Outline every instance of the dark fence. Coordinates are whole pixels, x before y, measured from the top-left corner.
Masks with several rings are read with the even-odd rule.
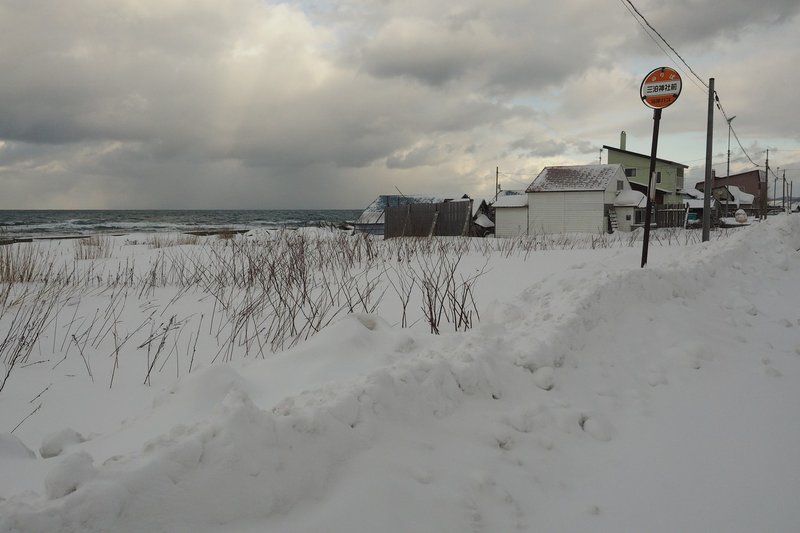
[[[455,236],[468,235],[471,228],[472,210],[472,200],[467,201],[454,201],[439,203],[424,203],[387,207],[385,211],[385,217],[384,238],[407,236],[425,237],[432,236]]]
[[[654,206],[656,227],[662,228],[665,227],[683,227],[685,223],[687,207],[683,204],[655,204]]]

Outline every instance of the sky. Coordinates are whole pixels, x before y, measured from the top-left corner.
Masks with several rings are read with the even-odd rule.
[[[687,184],[704,176],[707,90],[672,53],[668,58],[623,0],[566,0],[562,2],[374,0],[271,2],[255,0],[75,0],[71,2],[0,0],[0,209],[197,209],[362,208],[380,193],[493,196],[497,167],[502,189],[524,188],[544,166],[606,162],[603,145],[618,146],[621,131],[626,131],[628,150],[649,153],[653,113],[639,101],[639,86],[646,73],[659,66],[680,66],[684,90],[676,103],[663,112],[658,157],[688,164]],[[638,0],[633,3],[703,80],[713,77],[719,98],[747,154],[731,139],[731,172],[749,170],[768,161],[779,176],[800,182],[800,134],[793,102],[800,75],[796,69],[800,5],[796,0],[679,0],[668,2]],[[722,113],[715,111],[713,161],[717,175],[725,175],[729,132]]]

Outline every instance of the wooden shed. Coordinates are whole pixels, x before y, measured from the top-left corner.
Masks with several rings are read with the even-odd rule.
[[[606,232],[610,229],[609,212],[613,212],[614,199],[619,192],[631,189],[621,164],[605,165],[554,166],[544,168],[526,190],[528,197],[528,231],[529,235],[574,232],[587,232],[591,233]]]

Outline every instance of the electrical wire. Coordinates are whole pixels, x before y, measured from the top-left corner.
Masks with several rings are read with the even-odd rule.
[[[676,50],[649,22],[630,0],[625,0],[650,29],[660,38],[690,71],[704,87],[709,88],[707,84],[691,67]]]
[[[647,36],[653,41],[670,61],[674,63],[674,59],[669,54],[653,36],[636,16],[629,6],[626,4],[626,0],[619,0],[622,4],[635,20],[642,28]],[[704,83],[700,85],[682,69],[679,65],[675,65],[695,86],[703,92],[706,93],[707,89],[707,85]]]
[[[717,91],[714,92],[714,97],[717,108],[720,110],[724,117],[727,122],[731,132],[732,132],[735,139],[740,148],[749,161],[755,166],[759,167],[763,166],[756,164],[744,148],[738,137],[736,131],[733,127],[729,118],[719,98]]]

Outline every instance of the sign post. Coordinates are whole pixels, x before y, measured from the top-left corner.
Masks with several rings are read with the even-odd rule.
[[[682,86],[680,75],[674,69],[667,67],[659,67],[647,74],[640,87],[640,96],[644,104],[648,107],[654,109],[653,119],[654,121],[650,162],[648,177],[647,202],[644,225],[644,234],[641,265],[642,269],[646,265],[647,261],[651,220],[651,214],[655,198],[656,170],[656,160],[659,129],[662,109],[669,106],[676,101],[680,94]]]

